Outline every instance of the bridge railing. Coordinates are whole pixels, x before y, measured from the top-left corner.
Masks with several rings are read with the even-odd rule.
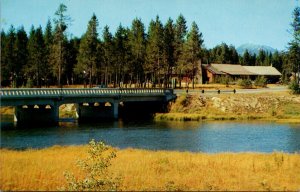
[[[1,98],[13,98],[36,97],[68,97],[80,96],[82,97],[107,95],[116,96],[125,95],[123,96],[147,95],[160,96],[164,95],[173,94],[173,90],[171,89],[149,89],[119,88],[111,88],[113,89],[108,88],[102,89],[104,88],[84,88],[80,89],[76,88],[26,88],[18,89],[20,88],[16,88],[12,89],[0,89],[0,94]]]

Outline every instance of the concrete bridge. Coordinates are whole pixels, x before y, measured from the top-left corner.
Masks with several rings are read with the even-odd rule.
[[[63,104],[76,104],[76,109],[79,119],[92,118],[112,118],[117,119],[119,116],[119,111],[125,110],[125,114],[127,109],[140,110],[138,113],[144,110],[152,109],[153,110],[162,110],[167,105],[169,101],[174,100],[177,96],[173,93],[173,89],[123,89],[119,88],[115,89],[103,89],[97,88],[83,89],[61,88],[50,89],[48,88],[40,88],[36,89],[31,88],[27,89],[0,89],[1,102],[1,106],[11,106],[15,107],[15,113],[18,123],[23,122],[34,122],[39,121],[53,123],[58,122],[59,118],[59,107]]]

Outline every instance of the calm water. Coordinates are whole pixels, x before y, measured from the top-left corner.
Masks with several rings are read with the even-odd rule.
[[[20,149],[29,148],[42,148],[57,145],[72,145],[87,144],[90,139],[102,140],[113,146],[121,148],[129,148],[127,147],[157,150],[172,150],[215,153],[216,152],[243,152],[247,151],[262,152],[282,151],[287,152],[300,152],[300,124],[280,124],[265,122],[170,122],[154,122],[150,121],[136,122],[125,122],[119,121],[117,122],[109,122],[93,124],[80,124],[69,122],[61,122],[59,126],[53,127],[44,127],[16,129],[10,124],[2,123],[1,138],[1,148],[8,148]]]

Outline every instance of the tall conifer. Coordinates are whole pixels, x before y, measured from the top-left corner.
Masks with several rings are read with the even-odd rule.
[[[193,21],[191,29],[187,35],[187,40],[185,44],[184,51],[184,57],[186,61],[187,68],[189,72],[192,82],[192,86],[194,89],[195,80],[196,66],[197,62],[201,59],[201,48],[203,43],[202,34],[199,30],[197,24],[194,22]]]
[[[97,55],[98,35],[97,29],[98,25],[98,21],[96,16],[94,13],[88,24],[87,30],[85,34],[84,34],[80,43],[79,53],[77,58],[78,62],[76,66],[77,70],[81,72],[82,71],[87,70],[86,73],[88,73],[89,79],[89,86],[91,89],[92,85],[92,79],[95,75],[96,73]]]

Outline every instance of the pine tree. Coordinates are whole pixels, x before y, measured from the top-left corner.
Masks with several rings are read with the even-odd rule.
[[[266,66],[270,66],[272,63],[272,53],[268,53],[267,51],[266,55],[263,65]]]
[[[103,49],[104,57],[103,55],[104,71],[103,70],[104,78],[104,82],[106,86],[110,83],[109,78],[110,80],[112,75],[114,64],[114,46],[113,37],[109,30],[109,26],[105,26],[103,32]]]
[[[132,60],[130,68],[130,81],[132,82],[134,76],[136,76],[136,83],[139,84],[141,79],[143,76],[143,69],[145,61],[146,43],[145,34],[145,30],[144,25],[141,20],[137,18],[133,20],[130,32],[129,38],[129,42],[131,49],[132,56]]]
[[[282,72],[282,68],[283,62],[281,54],[278,54],[280,53],[276,50],[273,55],[272,58],[272,66],[276,68],[278,70]]]
[[[266,57],[266,52],[264,50],[260,49],[258,55],[256,59],[256,64],[254,65],[259,66],[263,66],[266,58],[267,56]]]
[[[144,67],[145,73],[147,74],[151,74],[152,76],[152,81],[155,87],[155,85],[157,80],[158,80],[158,84],[160,84],[160,77],[162,61],[163,47],[163,26],[158,16],[157,16],[155,21],[151,20],[148,30],[148,40],[146,48],[146,63]]]
[[[15,72],[18,78],[16,79],[21,80],[22,76],[22,71],[26,64],[28,55],[27,46],[28,38],[23,26],[17,31],[16,37],[16,41],[14,46],[15,56],[15,62],[16,68]],[[16,86],[18,86],[18,82],[20,85],[20,83],[18,80],[16,83]]]
[[[229,51],[230,59],[228,63],[235,64],[237,64],[239,61],[239,57],[237,52],[234,46],[232,45],[229,46]]]
[[[232,45],[229,46],[225,43],[221,43],[223,44],[218,45],[215,47],[210,51],[211,57],[211,61],[215,63],[232,64],[237,64],[239,61],[239,57],[237,52],[234,46]]]
[[[251,56],[250,59],[250,64],[251,66],[255,66],[256,65],[257,57],[255,53],[253,55],[249,55]]]
[[[243,55],[243,65],[248,66],[252,65],[251,64],[251,56],[247,49],[246,49]]]
[[[66,47],[67,43],[66,30],[70,21],[70,17],[66,14],[67,8],[64,4],[60,4],[58,9],[55,13],[56,18],[54,20],[55,26],[53,44],[51,50],[51,63],[53,71],[53,75],[57,78],[57,85],[60,87],[62,84],[61,78],[66,66],[67,51]]]
[[[97,62],[96,77],[97,77],[96,80],[96,84],[102,83],[100,84],[103,85],[103,79],[102,74],[103,76],[103,69],[102,71],[104,64],[104,49],[103,42],[100,40],[98,40],[97,49],[97,58],[96,56]]]
[[[222,43],[220,49],[221,47],[221,52],[219,60],[221,64],[222,63],[228,64],[230,59],[229,47],[228,46],[226,43]]]
[[[45,50],[45,46],[43,36],[42,28],[40,27],[36,28],[35,30],[32,26],[30,33],[28,44],[28,62],[25,69],[26,75],[27,79],[28,78],[32,77],[35,82],[36,87],[41,87],[41,79],[45,79],[49,70],[45,64],[45,53],[44,55]]]
[[[96,16],[94,13],[88,24],[87,30],[82,39],[80,43],[79,53],[77,58],[78,62],[76,66],[77,71],[82,71],[86,69],[89,76],[89,86],[91,89],[92,85],[92,79],[95,75],[97,60],[97,54],[98,34],[97,29],[98,25],[98,21]]]
[[[298,77],[296,74],[296,80],[298,83],[299,85],[300,81],[300,39],[300,7],[296,7],[293,12],[293,20],[291,24],[292,30],[292,34],[293,38],[291,42],[289,42],[289,57],[291,69],[294,74],[298,73]]]
[[[52,25],[50,20],[48,20],[46,26],[44,33],[44,40],[46,47],[51,47],[51,45],[53,42],[53,36]]]
[[[288,84],[290,81],[290,76],[292,72],[292,68],[291,65],[289,52],[287,51],[288,52],[283,52],[281,56],[282,56],[282,82],[286,84]]]
[[[175,46],[174,57],[176,70],[179,75],[179,85],[181,88],[182,75],[185,69],[184,54],[183,56],[184,48],[184,44],[186,40],[187,30],[186,21],[183,15],[181,13],[176,20],[175,29]]]
[[[169,79],[172,72],[172,68],[174,67],[175,63],[174,55],[175,49],[175,43],[174,28],[173,21],[169,18],[167,22],[164,27],[164,31],[163,46],[163,51],[164,75],[165,73],[164,83],[165,87],[168,86]]]
[[[203,43],[202,34],[201,32],[200,34],[197,24],[194,22],[193,21],[191,29],[187,35],[187,40],[185,44],[184,51],[184,55],[185,59],[190,76],[192,80],[192,86],[194,90],[194,81],[196,69],[196,65],[199,60],[201,57],[201,48]]]
[[[2,29],[1,34],[1,66],[1,76],[0,78],[1,86],[8,86],[9,84],[9,73],[7,63],[7,48],[6,50],[7,36],[6,34]]]
[[[125,77],[125,73],[128,72],[128,67],[130,59],[130,51],[128,43],[129,39],[129,30],[125,28],[120,24],[116,31],[114,39],[115,51],[116,66],[115,71],[115,81],[121,88],[121,81],[124,82]]]
[[[65,72],[67,79],[67,84],[74,84],[74,83],[77,79],[75,73],[74,75],[75,68],[77,64],[77,58],[79,50],[80,44],[80,39],[76,37],[71,39],[70,40],[67,44],[67,61],[66,65]],[[77,75],[81,75],[83,74],[79,74]]]
[[[53,44],[53,34],[52,25],[50,20],[48,20],[47,23],[44,33],[45,51],[44,50],[45,58],[45,65],[46,65],[48,69],[50,69],[51,63],[50,58],[51,60],[51,48]],[[46,85],[49,86],[51,77],[51,73],[50,72],[46,73],[48,74],[45,80],[46,81]]]
[[[16,38],[15,28],[11,25],[11,26],[5,39],[5,40],[3,44],[4,48],[3,52],[1,49],[1,60],[4,60],[2,61],[1,62],[1,75],[3,79],[8,80],[11,82],[9,84],[14,87],[15,86],[16,74],[17,69],[16,62],[15,49],[14,49]]]

